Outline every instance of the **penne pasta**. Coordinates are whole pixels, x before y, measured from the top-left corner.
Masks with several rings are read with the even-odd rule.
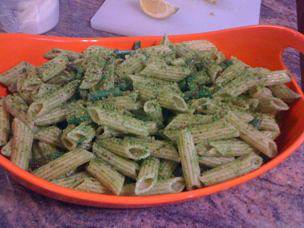
[[[198,159],[200,165],[201,165],[212,168],[228,163],[234,160],[234,157],[208,157],[200,156]]]
[[[188,68],[180,66],[170,66],[165,63],[162,63],[158,61],[159,62],[152,62],[148,63],[144,69],[139,73],[142,75],[148,77],[152,77],[163,80],[177,82],[183,79],[188,76],[191,72]]]
[[[31,119],[27,114],[28,105],[26,103],[21,97],[16,94],[10,94],[4,98],[3,105],[6,111],[15,118],[17,118],[31,128],[33,127],[33,124]]]
[[[112,193],[97,180],[95,178],[89,177],[85,177],[82,182],[74,188],[74,189],[78,191],[87,192],[103,194],[110,194]]]
[[[292,90],[285,85],[284,84],[280,84],[278,85],[277,85],[270,87],[271,91],[272,91],[273,95],[287,103],[291,103],[296,100],[300,98],[301,96],[297,93]]]
[[[63,106],[60,106],[45,114],[34,119],[34,124],[37,126],[47,126],[55,124],[62,121],[66,119],[66,117],[69,112],[67,108]]]
[[[144,103],[143,109],[148,117],[150,121],[152,121],[156,122],[160,126],[162,125],[163,119],[162,109],[160,105],[157,100],[151,100]]]
[[[42,80],[43,81],[45,82],[51,79],[63,71],[66,67],[68,63],[68,58],[64,55],[60,55],[45,63],[37,69]]]
[[[219,76],[216,80],[216,84],[220,86],[224,86],[225,85],[231,81],[238,77],[245,72],[247,66],[241,61],[234,57],[232,57],[231,62],[232,60],[232,65],[228,66]]]
[[[212,185],[221,182],[237,177],[241,176],[258,168],[262,165],[263,159],[257,155],[253,153],[250,153],[250,154],[242,156],[235,160],[207,171],[203,172],[200,178],[200,181],[206,186]]]
[[[2,146],[6,145],[9,139],[10,127],[10,118],[9,114],[5,108],[3,103],[4,101],[2,98],[0,101],[0,146]]]
[[[291,79],[289,74],[290,73],[284,70],[279,70],[281,71],[274,71],[269,73],[262,79],[263,85],[268,86],[272,86],[282,84],[284,84],[291,81]]]
[[[150,154],[148,147],[141,142],[140,139],[138,140],[135,138],[127,137],[123,139],[113,138],[107,138],[98,140],[97,143],[101,146],[110,151],[122,157],[134,160],[140,160],[148,157]]]
[[[260,112],[267,113],[274,113],[280,111],[285,111],[289,109],[288,105],[280,99],[275,97],[262,97],[264,98],[260,98],[259,101],[258,109]]]
[[[226,121],[222,119],[209,124],[204,124],[193,126],[195,127],[190,127],[189,129],[193,137],[195,143],[198,143],[202,141],[209,140],[214,140],[227,139],[232,138],[239,137],[240,134],[238,129],[236,129],[233,125]],[[169,130],[164,132],[164,134],[172,140],[176,140],[177,131],[175,130]]]
[[[135,194],[137,195],[141,195],[147,192],[153,188],[157,182],[158,178],[159,164],[160,163],[158,159],[153,157],[149,157],[144,160],[141,165],[137,179],[135,187]]]
[[[172,178],[158,181],[152,189],[139,195],[150,195],[167,194],[171,194],[180,192],[184,190],[185,186],[185,182],[183,178],[181,177],[174,177]]]
[[[137,175],[137,172],[139,168],[138,164],[136,162],[120,157],[117,155],[103,148],[98,144],[94,142],[93,149],[93,153],[99,158],[111,165],[111,166],[122,174],[131,178],[136,179]]]
[[[153,133],[157,130],[156,125],[154,122],[150,122],[153,124],[148,124],[148,122],[145,122],[129,116],[120,114],[120,113],[113,111],[106,110],[102,108],[98,107],[90,107],[89,106],[88,111],[92,120],[96,123],[100,125],[104,125],[115,130],[128,134],[131,134],[141,136],[147,136]]]
[[[58,48],[54,48],[44,54],[44,58],[48,59],[50,60],[62,55],[66,56],[69,60],[70,61],[74,61],[81,58],[82,56],[82,54],[70,50],[66,50]]]
[[[28,111],[28,115],[33,118],[35,118],[45,114],[57,107],[61,106],[63,104],[67,101],[74,95],[79,84],[79,80],[74,80],[61,88],[55,91],[48,94],[48,96],[43,99],[42,98],[38,100],[37,100],[30,105]]]
[[[41,128],[34,134],[34,138],[35,140],[39,140],[46,143],[51,144],[58,147],[63,148],[63,147],[62,143],[60,139],[62,132],[62,130],[57,127],[53,126],[49,127],[45,127]]]
[[[237,139],[229,139],[225,140],[221,140],[213,141],[209,142],[209,145],[215,149],[218,155],[219,154],[220,156],[229,157],[233,157],[240,156],[251,153],[255,152],[255,149],[245,142],[241,140]]]
[[[87,144],[91,142],[95,136],[95,130],[92,125],[87,123],[88,122],[84,122],[82,123],[76,127],[73,125],[68,126],[63,132],[61,139],[62,144],[69,150],[73,150],[74,149],[78,146],[82,144]]]
[[[144,63],[146,59],[145,55],[141,54],[136,54],[132,56],[130,56],[123,61],[120,65],[117,66],[116,73],[117,74],[121,77],[124,77],[141,71],[144,67]]]
[[[23,61],[21,62],[12,68],[0,74],[0,83],[6,86],[7,87],[11,88],[10,91],[13,92],[12,90],[16,89],[16,84],[18,79],[23,77],[27,75],[27,73],[32,67],[32,65],[27,62]]]
[[[271,158],[274,157],[277,153],[277,147],[274,141],[268,138],[265,138],[264,134],[259,131],[252,126],[246,123],[240,121],[238,117],[232,112],[229,112],[227,116],[227,121],[229,121],[233,126],[239,130],[241,139],[242,139],[250,145],[267,156]]]
[[[125,179],[126,178],[111,167],[111,166],[107,164],[103,161],[99,159],[92,159],[86,169],[88,173],[94,177],[104,186],[109,190],[116,195],[118,195],[121,193],[122,189]]]
[[[189,190],[201,187],[201,184],[199,180],[200,170],[197,154],[194,143],[194,141],[193,137],[188,129],[183,129],[178,132],[177,139],[177,144],[179,155],[180,155],[183,174],[185,181],[187,189]]]
[[[7,157],[10,157],[12,152],[12,147],[13,139],[10,139],[1,149],[1,154]]]
[[[85,150],[81,149],[77,149],[72,151],[71,151],[56,159],[40,167],[32,172],[35,175],[39,177],[47,180],[51,180],[55,179],[80,166],[88,162],[95,157],[94,156],[93,154]]]
[[[161,160],[160,163],[159,167],[158,180],[163,180],[168,179],[172,177],[174,177],[174,172],[178,165],[178,163],[173,161],[167,160]]]
[[[72,175],[68,177],[59,178],[57,179],[53,179],[51,182],[57,185],[68,188],[74,188],[80,185],[85,179],[89,177],[89,175],[85,172],[81,172]]]
[[[181,129],[189,127],[194,127],[192,126],[203,124],[207,124],[213,122],[215,118],[211,115],[204,115],[196,114],[198,115],[188,114],[178,114],[178,115],[174,117],[170,123],[166,126],[166,129],[170,129],[174,130]]]
[[[19,119],[15,118],[13,121],[12,125],[13,137],[11,152],[11,156],[10,158],[12,162],[13,163],[23,169],[27,170],[29,167],[29,163],[32,156],[32,152],[33,134],[30,128],[21,121]]]

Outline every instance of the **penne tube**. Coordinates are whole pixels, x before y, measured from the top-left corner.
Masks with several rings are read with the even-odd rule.
[[[271,158],[275,156],[277,153],[277,146],[274,141],[270,139],[265,137],[263,133],[259,131],[255,128],[249,124],[240,121],[238,117],[232,112],[229,112],[226,118],[233,126],[239,130],[240,134],[240,138],[253,147],[267,156]]]
[[[62,72],[57,75],[51,79],[47,81],[47,83],[52,84],[58,86],[62,86],[74,80],[75,80],[75,74],[74,74],[71,72],[66,70]]]
[[[238,77],[245,72],[247,66],[241,61],[234,57],[233,56],[231,60],[233,64],[227,67],[219,76],[215,81],[217,85],[222,86],[226,85],[228,83]]]
[[[219,90],[215,93],[215,96],[220,96],[225,94],[229,95],[233,97],[236,97],[244,93],[253,87],[261,84],[261,75],[257,74],[254,70],[250,70],[248,69],[246,74],[241,75],[241,76],[236,78],[229,82]]]
[[[72,175],[68,177],[59,178],[57,179],[53,179],[51,182],[57,185],[68,188],[74,188],[81,184],[84,180],[84,179],[89,177],[89,175],[85,172],[81,172]]]
[[[150,152],[147,146],[145,145],[140,141],[135,138],[129,137],[127,137],[123,139],[113,138],[107,138],[98,140],[97,143],[104,148],[122,157],[127,158],[134,160],[140,160],[146,158],[150,155]]]
[[[256,87],[254,88],[249,91],[251,95],[253,98],[257,98],[259,99],[265,97],[270,97],[272,96],[272,92],[269,88],[265,87]]]
[[[265,130],[274,131],[280,133],[280,129],[279,126],[276,121],[274,117],[267,115],[261,115],[257,118],[260,120],[259,129],[260,130]]]
[[[221,156],[228,157],[235,157],[240,156],[251,153],[255,152],[255,149],[245,142],[241,140],[237,139],[228,139],[226,140],[221,140],[213,141],[209,142],[209,145],[215,149],[217,153]]]
[[[166,129],[170,129],[174,130],[181,129],[194,126],[197,125],[203,124],[207,124],[213,122],[215,118],[211,115],[204,115],[196,114],[198,115],[188,114],[178,114],[178,115],[174,117],[172,121],[166,126]]]
[[[78,125],[83,122],[90,122],[92,121],[86,107],[85,103],[81,101],[77,101],[79,102],[73,102],[69,104],[67,108],[68,110],[68,114],[66,115],[66,119],[68,123],[68,124],[77,125]]]
[[[167,141],[160,140],[156,140],[151,138],[142,138],[130,137],[126,137],[123,139],[119,139],[115,138],[99,140],[98,142],[105,148],[120,156],[132,159],[133,160],[140,160],[145,158],[151,155],[155,157],[173,161],[180,162],[180,159],[177,151],[173,144]]]
[[[240,133],[239,132],[233,125],[228,122],[224,120],[219,120],[209,124],[205,124],[197,125],[193,127],[190,127],[189,129],[193,137],[195,143],[198,143],[202,141],[209,140],[214,140],[227,139],[232,138],[239,137]],[[176,139],[177,131],[175,130],[169,130],[164,132],[164,134],[172,140],[175,141]]]
[[[274,131],[262,130],[261,133],[267,138],[274,140],[280,135],[280,132],[276,131]]]
[[[4,98],[3,105],[3,106],[7,112],[15,118],[17,118],[31,128],[33,128],[33,123],[29,116],[27,114],[28,105],[26,103],[21,97],[16,94],[10,94]]]
[[[5,108],[3,103],[4,101],[2,98],[0,101],[0,146],[2,146],[6,145],[9,139],[10,127],[10,118],[9,114]]]
[[[37,126],[47,126],[55,124],[64,120],[65,120],[68,113],[69,112],[67,108],[63,106],[60,106],[45,114],[34,119],[34,124]]]
[[[145,102],[145,103],[143,107],[144,112],[145,112],[148,117],[150,121],[154,121],[154,122],[158,123],[159,126],[161,126],[163,122],[163,118],[162,109],[160,105],[157,100],[152,100]]]
[[[78,146],[82,144],[87,144],[91,142],[95,136],[95,130],[92,125],[86,122],[82,123],[76,127],[73,125],[69,125],[63,132],[61,139],[62,144],[69,150],[73,150],[74,149]]]
[[[45,82],[51,79],[63,71],[64,71],[68,63],[68,59],[67,57],[63,55],[60,55],[45,63],[37,69],[42,80],[43,81]]]
[[[12,147],[13,139],[10,139],[1,149],[1,154],[7,157],[10,157],[12,152]]]
[[[170,66],[165,63],[159,62],[160,61],[156,62],[152,62],[148,63],[144,69],[139,73],[142,75],[148,77],[152,77],[163,80],[177,82],[187,77],[191,72],[188,68],[180,66]]]
[[[112,166],[115,169],[122,174],[131,178],[136,179],[137,177],[137,172],[139,168],[138,164],[136,162],[120,157],[117,155],[101,147],[98,143],[94,143],[93,148],[93,152],[96,156]]]
[[[160,163],[158,176],[158,180],[163,180],[168,179],[174,177],[174,172],[178,165],[178,163],[173,161],[167,160],[161,160]]]
[[[289,109],[288,105],[280,99],[275,97],[264,97],[259,99],[259,104],[258,109],[260,112],[267,113],[274,113],[278,111],[285,111]]]
[[[150,190],[154,187],[157,182],[158,177],[159,163],[160,163],[158,159],[153,157],[149,157],[144,160],[141,165],[137,179],[135,187],[135,194],[137,195],[141,195]]]
[[[29,167],[29,163],[32,156],[32,152],[33,134],[30,128],[21,121],[16,118],[13,121],[12,126],[13,136],[11,156],[10,158],[12,163],[13,163],[26,171]]]
[[[182,192],[185,188],[185,182],[183,178],[181,177],[174,177],[172,178],[158,181],[152,189],[148,191],[141,194],[142,195],[151,195],[170,194]]]
[[[126,60],[119,65],[118,65],[116,70],[116,74],[120,76],[120,77],[124,77],[141,71],[144,67],[144,63],[146,59],[145,55],[138,53],[140,54],[136,54],[125,59]]]
[[[97,179],[102,185],[108,189],[113,193],[116,195],[118,195],[121,193],[122,189],[125,179],[126,178],[111,167],[111,166],[107,164],[103,161],[99,159],[92,159],[86,169],[88,173]]]
[[[103,102],[112,104],[119,109],[120,108],[126,110],[132,111],[140,109],[142,106],[138,101],[138,94],[134,92],[131,93],[126,95],[114,97],[111,97],[101,101]]]
[[[269,73],[264,77],[263,77],[262,81],[264,86],[272,86],[282,84],[284,84],[291,81],[291,79],[288,71],[282,70],[278,70],[280,71],[273,71]]]
[[[106,60],[100,61],[100,58],[89,58],[86,64],[88,64],[87,65],[83,80],[82,81],[80,85],[80,89],[89,89],[93,87],[99,83],[102,79],[103,76],[104,78],[104,69],[106,64],[107,64]]]
[[[201,156],[199,157],[198,158],[199,164],[208,167],[213,168],[230,162],[234,160],[234,157],[207,157]]]
[[[200,169],[198,159],[197,153],[195,148],[194,141],[193,137],[188,129],[183,129],[178,132],[177,137],[177,144],[179,155],[180,155],[183,174],[185,181],[187,189],[188,190],[190,190],[201,187],[201,184],[199,180],[200,173]]]
[[[251,113],[242,111],[235,111],[234,109],[235,114],[236,112],[237,114],[241,121],[242,120],[243,122],[247,122],[248,123],[252,121],[253,119],[254,121],[254,117]]]
[[[161,45],[152,46],[143,48],[139,50],[147,56],[149,57],[153,57],[166,58],[171,57],[176,54],[174,52],[169,46],[170,45],[160,44]]]
[[[205,141],[202,141],[196,144],[195,147],[198,155],[207,156],[216,156],[218,154],[217,151],[212,150],[210,154],[209,150],[210,152],[210,147],[208,143],[208,140],[203,140]]]
[[[173,82],[169,82],[162,80],[150,78],[145,78],[140,76],[134,75],[129,75],[129,76],[133,83],[134,90],[138,91],[139,94],[141,99],[144,100],[156,99],[162,91],[167,91],[173,94],[182,95],[177,83]]]
[[[57,156],[53,154],[55,154],[58,151],[56,146],[55,146],[51,144],[40,141],[37,144],[39,152],[40,150],[40,155],[47,161],[54,160],[55,158],[53,159],[54,156]]]
[[[79,84],[79,80],[74,80],[66,85],[51,93],[46,97],[43,100],[42,98],[34,102],[29,106],[28,113],[32,118],[36,118],[45,114],[57,107],[60,106],[70,99],[75,93],[77,88]]]
[[[27,75],[18,79],[16,85],[16,90],[21,97],[28,103],[31,103],[35,97],[35,96],[39,90],[40,87],[43,83],[39,77],[39,76],[36,69],[34,67],[31,71],[27,72]]]
[[[58,48],[54,48],[44,54],[44,58],[48,59],[50,60],[62,55],[66,56],[69,60],[70,61],[74,61],[81,58],[83,54],[69,50],[66,50]]]
[[[114,111],[109,111],[104,109],[100,107],[97,107],[93,106],[95,107],[90,107],[89,106],[88,111],[92,120],[96,123],[100,125],[103,125],[113,129],[127,134],[131,134],[139,136],[147,136],[154,133],[157,130],[156,123],[152,122],[150,124],[147,122],[142,121],[138,119],[125,115],[119,113]]]
[[[38,129],[38,130],[34,135],[34,139],[37,140],[54,145],[58,147],[63,148],[63,147],[62,143],[60,139],[62,132],[62,130],[55,126],[51,126],[49,127],[45,127]]]
[[[301,96],[297,93],[293,91],[293,90],[289,88],[285,85],[283,84],[279,84],[281,85],[277,85],[270,87],[270,88],[275,97],[276,97],[282,100],[287,103],[291,103],[300,98]]]
[[[90,59],[91,58],[97,58],[95,57],[104,58],[108,56],[108,55],[112,53],[113,50],[100,46],[90,46],[84,50],[83,54],[83,58],[86,60]]]
[[[237,159],[233,161],[220,166],[214,168],[210,170],[203,172],[200,178],[200,181],[206,186],[212,185],[215,184],[234,178],[241,176],[258,168],[262,165],[263,161],[263,159],[257,155],[253,153],[250,153],[250,154],[242,156]]]
[[[161,91],[158,98],[158,101],[161,106],[170,110],[176,111],[179,112],[186,112],[188,111],[188,107],[184,99],[179,94],[173,93],[166,91]]]
[[[6,86],[7,87],[16,87],[17,80],[22,77],[26,76],[29,69],[32,68],[32,65],[27,62],[23,61],[21,62],[12,68],[0,74],[0,83]]]
[[[32,172],[35,175],[43,179],[50,180],[56,179],[57,178],[67,173],[88,162],[95,157],[94,156],[93,154],[85,150],[81,149],[77,149],[72,151],[71,151],[56,159],[40,167]]]
[[[105,187],[96,179],[92,177],[85,177],[82,182],[74,188],[74,189],[78,191],[87,192],[103,194],[111,194],[111,192]]]
[[[146,145],[152,156],[159,158],[160,158],[177,162],[180,162],[180,158],[178,153],[177,150],[173,144],[167,141],[160,140],[156,140],[152,139],[153,140],[147,140]]]
[[[43,99],[44,98],[48,96],[48,94],[49,94],[59,89],[60,85],[58,85],[43,83],[45,84],[41,84],[37,92],[33,97],[33,99],[34,101]]]

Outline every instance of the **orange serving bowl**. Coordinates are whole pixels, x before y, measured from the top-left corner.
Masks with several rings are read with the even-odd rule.
[[[279,150],[279,154],[274,158],[256,170],[240,177],[232,179],[222,183],[196,190],[173,194],[138,197],[130,197],[88,193],[75,191],[67,188],[61,187],[39,178],[21,169],[10,162],[7,158],[0,156],[0,165],[5,169],[19,182],[23,185],[37,192],[49,197],[77,204],[102,207],[124,208],[153,206],[170,203],[175,203],[204,196],[227,189],[250,180],[258,176],[275,167],[295,151],[302,143],[304,139],[304,118],[302,118],[304,111],[304,99],[302,91],[293,78],[289,85],[292,89],[301,94],[301,98],[292,105],[289,111],[284,113],[284,120],[281,124],[282,133],[278,140]],[[285,48],[289,47],[294,48],[304,53],[304,36],[297,32],[287,28],[275,26],[251,26],[199,34],[170,36],[170,39],[174,42],[178,42],[190,40],[206,39],[216,44],[221,51],[228,57],[232,55],[237,57],[252,66],[266,67],[272,70],[283,69],[285,68],[282,58],[282,53]],[[161,37],[157,36],[151,37],[126,37],[104,38],[74,38],[13,34],[0,34],[0,73],[8,69],[23,60],[27,61],[35,65],[39,65],[46,61],[43,57],[43,54],[52,48],[61,48],[80,51],[91,45],[99,45],[112,48],[123,49],[130,49],[135,41],[140,40],[145,47],[160,43]],[[0,87],[0,95],[4,96],[8,93],[4,87]]]

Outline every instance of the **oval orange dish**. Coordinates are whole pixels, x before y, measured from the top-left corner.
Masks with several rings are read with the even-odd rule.
[[[281,123],[282,133],[277,141],[279,148],[279,154],[274,158],[256,170],[240,177],[218,184],[191,191],[174,194],[148,196],[140,197],[142,196],[130,197],[88,193],[76,191],[59,186],[39,178],[21,169],[13,164],[3,156],[0,156],[0,165],[10,173],[18,182],[32,190],[52,198],[77,204],[102,207],[124,208],[153,206],[170,203],[175,203],[197,198],[221,191],[245,182],[250,180],[258,176],[275,167],[295,151],[304,142],[304,118],[301,117],[304,112],[304,97],[302,92],[295,79],[293,78],[289,86],[301,95],[301,99],[297,100],[291,107],[289,111],[284,113],[283,123]],[[282,61],[282,53],[284,49],[289,47],[294,48],[304,53],[304,35],[287,28],[275,26],[252,26],[199,34],[169,36],[171,41],[176,42],[191,40],[205,39],[213,42],[228,58],[232,55],[238,58],[248,64],[255,67],[264,67],[274,70],[284,69],[285,65]],[[99,45],[112,48],[121,49],[131,49],[134,42],[140,40],[143,47],[154,45],[159,43],[162,38],[158,36],[150,37],[126,37],[104,38],[74,38],[13,34],[0,34],[0,73],[15,65],[21,61],[27,61],[35,65],[38,65],[46,61],[43,57],[44,53],[53,48],[61,48],[80,51],[91,45]],[[0,96],[5,96],[7,93],[6,88],[0,86]]]

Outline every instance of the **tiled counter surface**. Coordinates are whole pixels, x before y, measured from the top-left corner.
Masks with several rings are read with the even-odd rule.
[[[181,204],[144,209],[108,209],[92,208],[73,205],[46,198],[30,191],[17,184],[1,169],[0,174],[0,227],[56,227],[60,226],[77,227],[169,227],[251,227],[304,227],[304,148],[303,146],[281,165],[262,176],[245,184],[217,194]],[[104,0],[61,0],[61,17],[60,24],[47,35],[94,37],[112,35],[103,32],[99,32],[89,28],[89,19]],[[295,0],[263,0],[261,15],[261,23],[277,24],[296,28],[296,11]],[[299,74],[299,61],[296,52],[288,51],[285,56],[286,62],[295,73]]]

